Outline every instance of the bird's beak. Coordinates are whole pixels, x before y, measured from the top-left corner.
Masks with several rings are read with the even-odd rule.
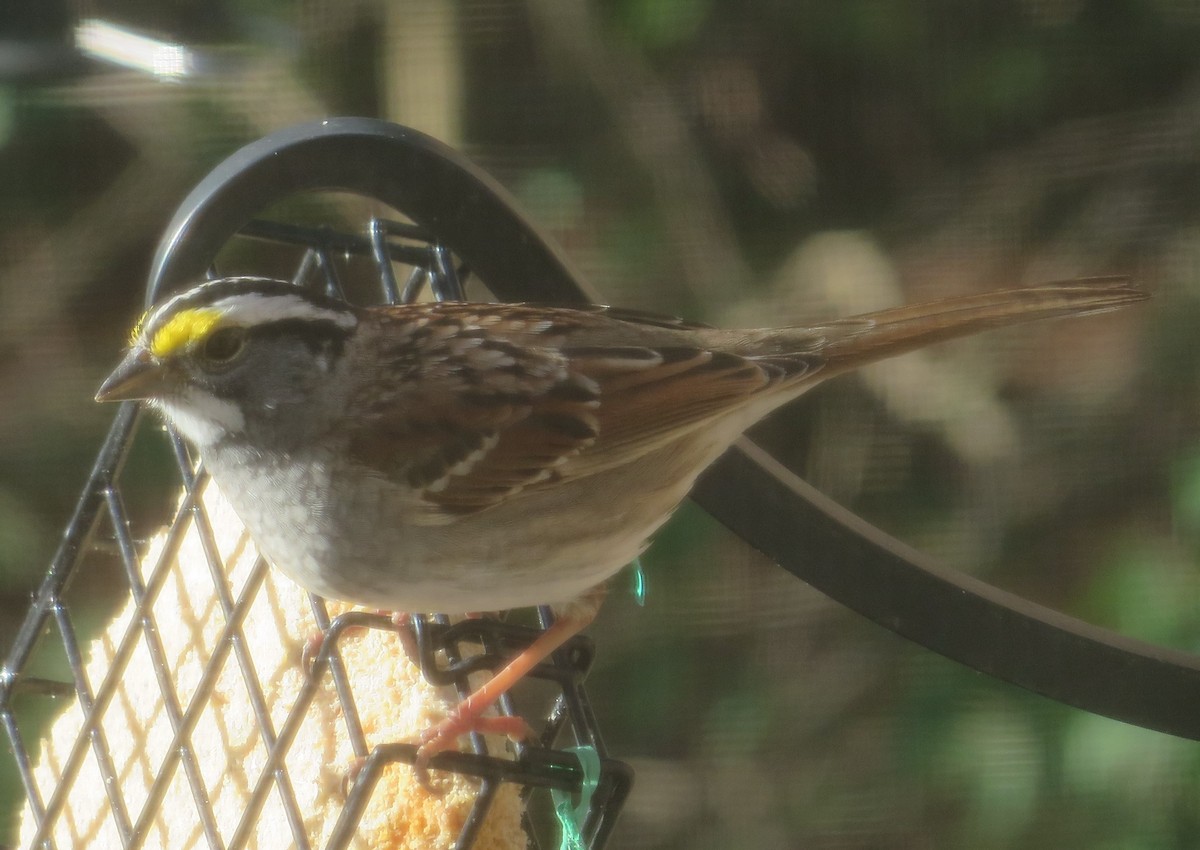
[[[136,348],[130,351],[103,383],[95,395],[96,402],[106,402],[145,399],[159,394],[165,387],[165,369],[160,361],[144,349]]]

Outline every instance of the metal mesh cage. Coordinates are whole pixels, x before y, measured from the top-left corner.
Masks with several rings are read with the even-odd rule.
[[[207,477],[180,438],[150,426],[134,403],[121,406],[55,557],[12,647],[0,680],[0,712],[22,782],[33,827],[30,846],[55,847],[54,833],[89,755],[100,773],[110,818],[123,848],[143,847],[170,785],[183,775],[205,847],[239,848],[251,842],[257,819],[269,795],[280,802],[290,834],[286,843],[303,849],[314,846],[285,761],[316,693],[333,687],[357,765],[349,771],[343,808],[324,847],[348,847],[382,770],[393,762],[413,763],[416,745],[396,742],[370,748],[359,719],[356,696],[338,646],[348,629],[394,629],[387,616],[354,611],[331,617],[324,600],[310,595],[311,614],[325,636],[311,658],[311,670],[282,719],[270,709],[243,624],[254,606],[262,604],[266,564],[259,558],[239,587],[232,586],[202,498]],[[329,214],[337,225],[255,217],[276,198],[250,192],[236,174],[204,188],[205,201],[234,201],[228,220],[246,220],[226,242],[210,250],[208,275],[246,272],[245,262],[265,263],[268,273],[345,298],[410,301],[428,292],[438,299],[463,300],[466,282],[479,282],[472,269],[437,235],[403,220],[375,216],[345,225],[366,206],[343,198],[304,200],[293,211],[300,220]],[[538,788],[580,799],[577,839],[593,849],[604,846],[633,778],[628,766],[608,758],[582,685],[594,656],[588,639],[576,636],[531,675],[552,685],[553,694],[538,732],[539,746],[516,745],[516,759],[491,754],[483,735],[471,735],[471,752],[439,754],[432,766],[478,779],[475,797],[454,846],[471,848],[502,783],[517,784],[526,799]],[[265,758],[234,830],[223,829],[212,809],[214,790],[193,744],[193,733],[227,664],[237,666]],[[155,603],[167,584],[168,566],[187,528],[197,529],[224,627],[193,688],[180,688],[156,618]],[[470,693],[469,675],[496,668],[540,633],[537,628],[482,618],[452,624],[444,617],[414,617],[412,625],[423,671],[430,683]],[[107,713],[121,710],[114,699],[135,650],[148,652],[170,740],[145,794],[131,800],[105,728]],[[86,655],[91,624],[81,625],[81,599],[72,597],[72,586],[96,574],[108,575],[132,601],[135,613],[114,647],[108,669],[97,679]],[[78,701],[82,722],[49,790],[35,778],[33,752],[51,697]],[[138,510],[129,506],[130,457],[144,451],[161,458],[164,443],[174,459],[174,480],[157,482],[158,504],[138,495]],[[545,803],[524,806],[525,829],[533,846],[557,845],[559,828]],[[170,520],[161,551],[150,567],[139,567],[147,533],[180,485],[184,494]],[[39,675],[40,659],[60,652],[67,681]],[[552,747],[564,738],[592,755],[593,769],[575,753]],[[537,612],[542,629],[554,616],[548,608]],[[505,715],[515,712],[512,696],[498,706]],[[185,220],[193,207],[190,199],[181,211]]]

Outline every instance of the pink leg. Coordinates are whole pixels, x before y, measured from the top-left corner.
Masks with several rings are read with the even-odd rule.
[[[423,784],[430,759],[438,753],[453,748],[459,735],[472,731],[499,732],[512,737],[527,738],[533,732],[522,718],[482,716],[486,711],[521,679],[594,619],[604,594],[602,588],[597,588],[573,605],[527,648],[513,658],[487,682],[466,698],[441,722],[423,733],[414,766]]]

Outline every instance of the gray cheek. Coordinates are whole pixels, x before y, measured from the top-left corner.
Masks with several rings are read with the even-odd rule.
[[[290,416],[297,416],[297,409],[306,406],[311,400],[311,375],[301,370],[296,370],[292,375],[264,375],[259,378],[252,391],[256,399],[256,406],[267,415],[275,415],[283,412]]]

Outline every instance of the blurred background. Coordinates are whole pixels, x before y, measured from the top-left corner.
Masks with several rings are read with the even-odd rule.
[[[373,115],[415,126],[465,151],[516,195],[606,302],[726,325],[798,323],[936,297],[1078,276],[1125,273],[1156,294],[1151,304],[1109,316],[1011,329],[914,355],[820,388],[757,431],[778,457],[833,498],[943,563],[1092,622],[1184,650],[1200,650],[1200,179],[1200,5],[1179,0],[513,0],[5,0],[0,13],[0,655],[4,654],[55,547],[112,413],[90,401],[139,309],[152,251],[174,209],[197,180],[234,149],[276,128],[332,114]],[[1193,848],[1200,842],[1200,750],[1193,744],[1065,708],[971,672],[909,644],[808,589],[689,506],[643,559],[650,591],[643,609],[619,586],[591,631],[600,653],[589,688],[612,754],[633,764],[638,780],[613,846],[633,848]],[[135,69],[113,34],[138,33],[180,46]],[[10,764],[0,758],[0,844],[21,794]],[[115,603],[98,594],[97,623]]]

